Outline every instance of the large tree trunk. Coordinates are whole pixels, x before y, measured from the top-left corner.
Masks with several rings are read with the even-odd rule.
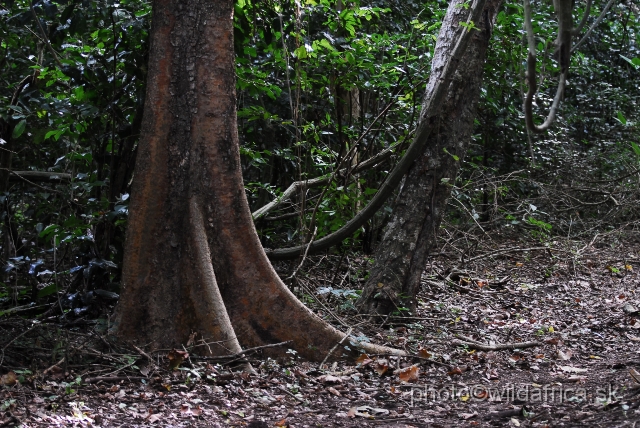
[[[450,87],[439,117],[422,156],[415,160],[406,176],[389,223],[375,256],[375,262],[358,304],[360,311],[371,314],[388,314],[403,308],[415,310],[417,293],[429,250],[433,245],[451,190],[451,185],[455,179],[472,135],[474,117],[481,87],[483,71],[493,23],[502,0],[488,0],[485,6],[482,21],[475,24],[481,31],[476,31],[463,57]],[[462,0],[453,0],[450,4],[439,35],[433,59],[432,74],[443,68],[455,41],[455,32],[459,22],[467,16]]]
[[[242,184],[236,119],[235,70],[233,43],[233,0],[154,1],[147,96],[135,172],[123,270],[123,289],[114,319],[114,331],[121,338],[157,348],[167,348],[185,344],[193,333],[208,344],[199,351],[217,355],[240,352],[240,345],[255,346],[292,340],[290,347],[309,359],[322,359],[344,336],[301,304],[280,280],[270,264],[258,239]],[[389,352],[390,349],[362,344],[370,352]],[[334,357],[342,356],[343,348],[339,348]]]

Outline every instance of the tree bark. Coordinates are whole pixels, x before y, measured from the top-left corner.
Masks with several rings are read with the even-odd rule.
[[[488,0],[484,8],[481,21],[474,24],[478,27],[463,57],[448,91],[447,96],[425,149],[421,156],[415,160],[407,174],[382,241],[376,252],[374,265],[357,305],[361,312],[384,315],[405,309],[412,311],[416,309],[416,297],[429,250],[433,245],[456,176],[472,135],[474,118],[482,81],[482,76],[493,23],[502,0]],[[453,46],[456,27],[466,15],[462,0],[454,0],[450,4],[437,41],[432,68],[432,74],[443,68]],[[434,82],[431,78],[426,91]]]
[[[236,119],[235,66],[233,43],[233,0],[154,1],[147,93],[133,186],[123,268],[123,290],[114,318],[113,330],[120,338],[158,348],[168,348],[186,344],[192,336],[205,345],[198,350],[213,355],[241,353],[241,345],[251,347],[286,341],[303,356],[321,361],[345,336],[310,311],[287,289],[270,264],[256,234],[242,182]],[[369,352],[391,352],[389,348],[361,344]],[[341,357],[341,348],[331,356]]]

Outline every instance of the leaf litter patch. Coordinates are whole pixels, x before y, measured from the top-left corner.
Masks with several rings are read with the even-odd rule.
[[[611,240],[598,248],[575,242],[553,243],[548,251],[507,251],[527,246],[521,241],[494,238],[493,247],[482,251],[497,254],[464,264],[449,254],[440,253],[425,270],[418,312],[402,318],[394,315],[365,325],[349,304],[353,293],[326,293],[326,286],[336,290],[357,289],[367,262],[356,258],[341,266],[330,258],[318,258],[298,277],[297,292],[323,317],[353,328],[352,336],[406,349],[410,357],[362,354],[355,362],[328,363],[322,366],[299,359],[293,350],[277,360],[261,356],[261,349],[233,359],[201,359],[187,349],[152,351],[114,344],[96,322],[70,327],[11,318],[0,321],[2,344],[0,404],[2,426],[134,426],[236,426],[240,427],[371,426],[424,427],[429,426],[632,426],[640,417],[640,298],[637,294],[639,261],[638,246]],[[248,375],[233,366],[248,360],[257,372]],[[539,243],[526,243],[534,249]]]

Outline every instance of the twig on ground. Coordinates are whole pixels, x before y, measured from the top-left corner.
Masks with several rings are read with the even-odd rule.
[[[151,363],[155,365],[155,362],[151,356],[141,349],[135,345],[132,345],[135,350],[138,351],[141,356],[143,356],[148,359]]]
[[[148,379],[147,377],[139,376],[99,376],[95,377],[89,378],[83,380],[82,382],[87,384],[94,383],[102,381],[107,382],[118,382],[124,380],[137,380]]]
[[[467,260],[466,263],[469,263],[473,261],[488,257],[514,252],[524,252],[528,251],[547,250],[551,250],[549,247],[533,247],[529,248],[510,248],[498,250],[488,253],[478,255]],[[555,249],[552,250],[557,251]]]
[[[302,399],[296,396],[285,388],[286,387],[280,386],[278,386],[278,389],[296,400],[299,402],[304,403],[305,400]]]
[[[291,343],[291,341],[280,342],[280,343],[264,345],[256,347],[246,349],[240,352],[233,354],[222,356],[205,357],[195,356],[191,356],[192,359],[197,360],[225,360],[237,358],[244,356],[247,354],[255,352],[262,349],[283,346],[287,344]]]
[[[422,360],[426,362],[427,363],[431,363],[445,367],[447,367],[448,368],[452,366],[449,364],[434,360],[432,358],[426,357],[422,357],[417,355],[411,354],[409,354],[401,357],[410,358]],[[394,354],[370,354],[369,357],[398,357],[398,355]]]
[[[349,336],[353,330],[353,328],[349,327],[344,337],[332,348],[331,349],[325,357],[319,366],[321,368],[322,368],[330,356],[335,350],[338,346],[342,344]]]
[[[127,368],[131,367],[131,366],[135,365],[136,361],[135,360],[127,364],[122,367],[111,372],[104,376],[108,376],[116,374]]]
[[[521,349],[539,346],[542,346],[542,343],[537,341],[516,343],[500,344],[489,345],[478,342],[468,337],[459,334],[455,335],[462,340],[453,340],[452,343],[457,344],[468,346],[468,347],[483,351],[510,350],[517,349]]]

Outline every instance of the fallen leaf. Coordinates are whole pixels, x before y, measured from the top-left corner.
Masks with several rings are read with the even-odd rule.
[[[418,355],[423,358],[431,358],[432,354],[427,351],[427,349],[420,347],[418,350]]]
[[[480,400],[481,400],[485,399],[489,397],[488,393],[486,389],[476,389],[474,392],[474,398]]]
[[[162,418],[162,415],[160,414],[153,414],[149,416],[147,420],[150,423],[154,423],[158,421]]]
[[[318,378],[319,383],[320,382],[326,384],[337,384],[342,382],[340,378],[335,376],[329,375],[323,375]]]
[[[399,371],[398,374],[399,379],[403,382],[413,383],[417,381],[419,377],[419,369],[417,365],[413,365]]]
[[[279,421],[277,421],[274,425],[278,427],[287,427],[289,425],[285,417]]]
[[[173,370],[177,369],[182,363],[186,359],[189,357],[189,352],[172,349],[166,356],[169,361],[169,369]]]
[[[464,419],[467,420],[471,418],[475,417],[479,414],[476,412],[472,413],[460,413],[459,416]]]
[[[353,418],[355,417],[357,413],[357,409],[356,407],[351,407],[347,413],[347,415],[349,418]]]
[[[566,351],[558,350],[557,353],[557,358],[564,361],[571,359],[573,355],[572,351],[567,349]]]
[[[203,412],[203,410],[199,405],[194,408],[191,409],[191,413],[195,416],[201,416]]]
[[[332,387],[328,387],[328,391],[332,394],[336,396],[341,396],[341,393],[339,391]]]
[[[556,345],[557,346],[560,342],[561,344],[560,338],[555,337],[557,338],[552,338],[545,341],[547,343],[552,345]]]
[[[519,267],[517,268],[524,266],[524,264],[520,262],[516,262],[516,267]]]
[[[636,383],[640,384],[640,373],[633,368],[630,368],[629,371],[630,374],[633,379]]]
[[[457,375],[461,375],[463,372],[461,368],[459,367],[454,367],[450,372],[449,370],[448,375],[452,375],[450,376]]]
[[[16,374],[12,371],[11,371],[6,374],[1,376],[0,379],[0,385],[12,386],[18,383],[18,378]]]
[[[381,376],[382,376],[388,371],[389,367],[386,360],[384,359],[380,359],[375,362],[372,366],[373,370],[379,374]]]
[[[356,364],[363,366],[365,366],[369,364],[373,361],[367,354],[361,354],[356,361]]]
[[[630,265],[626,264],[625,266],[625,270],[629,271],[633,271],[633,269],[632,265]]]

